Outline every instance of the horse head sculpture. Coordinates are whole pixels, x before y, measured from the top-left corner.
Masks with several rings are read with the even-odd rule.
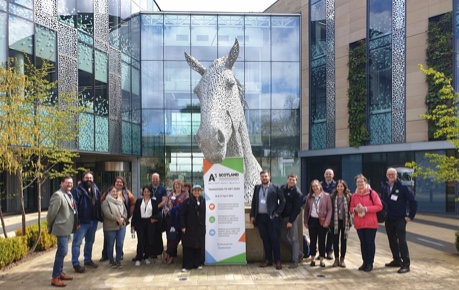
[[[253,155],[244,114],[244,107],[248,107],[244,95],[244,88],[234,75],[232,69],[235,62],[239,54],[239,44],[236,38],[235,42],[228,55],[215,60],[207,69],[197,60],[185,52],[185,57],[190,67],[201,75],[201,79],[193,91],[197,96],[201,105],[201,119],[200,126],[197,132],[196,137],[199,146],[207,160],[212,163],[220,163],[225,157],[244,157],[244,182],[245,192],[244,199],[245,203],[250,203],[252,198],[254,186],[260,182],[259,174],[262,169]]]

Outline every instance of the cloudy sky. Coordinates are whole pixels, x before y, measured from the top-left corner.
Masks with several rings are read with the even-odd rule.
[[[158,4],[162,11],[197,11],[220,12],[262,12],[277,0],[156,0],[157,5]]]

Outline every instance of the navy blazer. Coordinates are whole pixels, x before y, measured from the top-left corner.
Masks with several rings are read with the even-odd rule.
[[[282,212],[284,209],[286,201],[284,195],[281,190],[277,185],[270,183],[268,189],[266,200],[267,205],[268,213],[271,219],[273,219],[276,213],[280,217]],[[251,207],[250,216],[255,218],[255,226],[257,222],[258,209],[259,199],[259,193],[261,184],[255,186]]]

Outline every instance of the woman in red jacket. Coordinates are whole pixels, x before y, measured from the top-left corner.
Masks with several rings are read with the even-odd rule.
[[[363,263],[358,269],[368,272],[372,271],[376,247],[375,246],[375,238],[378,227],[378,223],[376,213],[382,209],[382,204],[377,193],[371,189],[367,182],[367,179],[362,174],[358,174],[355,178],[357,188],[351,199],[350,210],[354,217],[354,226],[357,231],[360,242],[362,259],[363,259]]]

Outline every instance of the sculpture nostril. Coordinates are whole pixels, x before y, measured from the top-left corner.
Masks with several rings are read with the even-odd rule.
[[[223,146],[225,143],[225,137],[222,131],[219,129],[217,133],[217,138],[219,145]]]

